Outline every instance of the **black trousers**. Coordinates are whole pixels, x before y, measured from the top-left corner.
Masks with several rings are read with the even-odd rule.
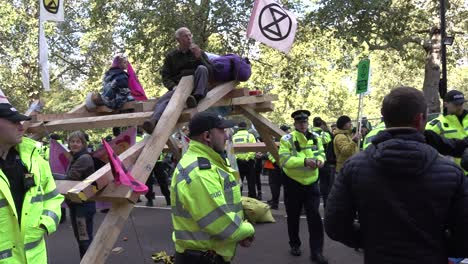
[[[323,203],[323,207],[326,208],[326,207],[328,196],[330,192],[334,182],[335,174],[335,167],[326,163],[325,164],[320,170],[319,168],[319,178],[320,192],[322,197]]]
[[[261,175],[263,168],[263,160],[258,158],[255,158],[255,166],[254,164],[255,170],[255,182],[257,190],[257,194],[260,195],[261,195],[261,189],[262,191],[261,184]]]
[[[310,249],[311,253],[321,253],[323,249],[324,237],[324,230],[322,220],[319,211],[320,197],[319,186],[317,182],[310,185],[303,185],[288,177],[284,177],[285,205],[286,207],[289,243],[291,247],[298,247],[302,244],[299,235],[300,214],[303,206],[305,210],[308,227]]]
[[[237,159],[237,163],[239,168],[239,172],[241,177],[242,182],[244,182],[244,179],[247,178],[248,192],[248,196],[252,198],[257,198],[256,187],[256,182],[254,164],[255,160],[245,160]]]
[[[272,195],[271,204],[274,205],[278,205],[280,195],[281,187],[283,184],[283,179],[282,170],[279,168],[275,167],[275,169],[270,169],[268,170],[269,180],[269,184]]]
[[[166,202],[167,205],[170,205],[170,198],[169,181],[169,177],[165,171],[164,172],[164,168],[163,163],[158,161],[153,169],[153,174],[156,181],[160,187],[161,193],[164,195]]]

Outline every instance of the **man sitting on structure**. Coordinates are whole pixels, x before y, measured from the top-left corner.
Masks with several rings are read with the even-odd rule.
[[[164,86],[170,90],[159,99],[155,107],[153,115],[149,119],[145,121],[142,127],[148,134],[152,134],[155,127],[175,91],[176,87],[183,76],[194,75],[194,89],[186,102],[188,108],[196,107],[199,101],[206,96],[209,78],[209,74],[212,70],[212,66],[205,52],[200,49],[200,47],[192,42],[192,34],[188,28],[182,27],[175,32],[175,37],[179,45],[179,47],[168,54],[165,59],[163,67],[161,71]]]

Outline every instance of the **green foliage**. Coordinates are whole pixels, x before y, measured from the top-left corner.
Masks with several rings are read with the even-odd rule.
[[[40,97],[47,100],[46,113],[66,112],[83,101],[87,92],[100,90],[103,75],[110,66],[113,56],[118,53],[125,53],[133,65],[148,96],[152,97],[165,93],[159,72],[165,54],[176,46],[174,35],[176,29],[183,26],[190,28],[194,36],[194,41],[205,50],[217,54],[235,53],[251,58],[253,70],[252,78],[241,86],[279,95],[279,100],[275,104],[275,111],[266,115],[276,123],[291,123],[290,113],[298,109],[306,109],[330,122],[334,122],[338,116],[345,114],[353,118],[357,116],[358,98],[355,94],[356,66],[360,59],[370,56],[373,75],[371,82],[372,91],[364,100],[364,114],[370,118],[378,118],[383,96],[396,86],[405,85],[423,88],[425,51],[421,47],[421,41],[429,36],[427,32],[437,14],[437,1],[394,1],[320,0],[312,5],[306,1],[295,0],[281,1],[298,15],[298,30],[295,43],[290,53],[286,55],[256,42],[246,39],[245,34],[254,0],[199,1],[191,0],[161,0],[109,1],[101,0],[65,1],[65,23],[46,23],[46,33],[50,50],[50,67],[51,91],[46,93],[41,87],[40,74],[38,66],[38,0],[0,0],[0,86],[18,108],[24,111],[32,99]],[[457,37],[454,46],[448,48],[449,76],[449,88],[456,88],[467,92],[468,71],[466,66],[468,47],[462,37]],[[447,15],[449,33],[467,32],[468,11],[462,0],[453,0]],[[100,135],[91,137],[97,142]]]

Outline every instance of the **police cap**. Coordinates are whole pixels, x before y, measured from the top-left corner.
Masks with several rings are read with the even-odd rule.
[[[291,114],[291,117],[294,118],[295,121],[308,121],[308,117],[312,114],[307,110],[297,110]]]
[[[214,128],[222,128],[220,129],[230,128],[234,126],[235,122],[231,120],[225,120],[222,116],[217,114],[217,113],[205,111],[205,112],[198,113],[190,120],[189,125],[189,129],[190,137],[199,135],[206,131],[208,131]]]

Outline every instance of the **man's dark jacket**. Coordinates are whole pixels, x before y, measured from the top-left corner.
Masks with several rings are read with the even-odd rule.
[[[325,229],[330,238],[341,242],[351,247],[364,249],[365,264],[419,264],[423,263],[446,264],[448,256],[468,257],[468,184],[461,169],[446,158],[439,155],[435,149],[425,143],[424,135],[413,129],[402,128],[400,129],[390,129],[380,132],[373,141],[373,145],[348,160],[336,180],[328,200],[325,216]],[[359,224],[354,221],[357,212]]]
[[[196,72],[195,71],[198,66],[203,65],[207,67],[210,74],[212,70],[212,65],[204,51],[201,51],[201,57],[197,59],[194,55],[190,50],[184,52],[178,49],[175,49],[166,55],[163,66],[161,70],[161,74],[164,86],[170,90],[172,90],[179,82],[182,77],[192,75]]]

